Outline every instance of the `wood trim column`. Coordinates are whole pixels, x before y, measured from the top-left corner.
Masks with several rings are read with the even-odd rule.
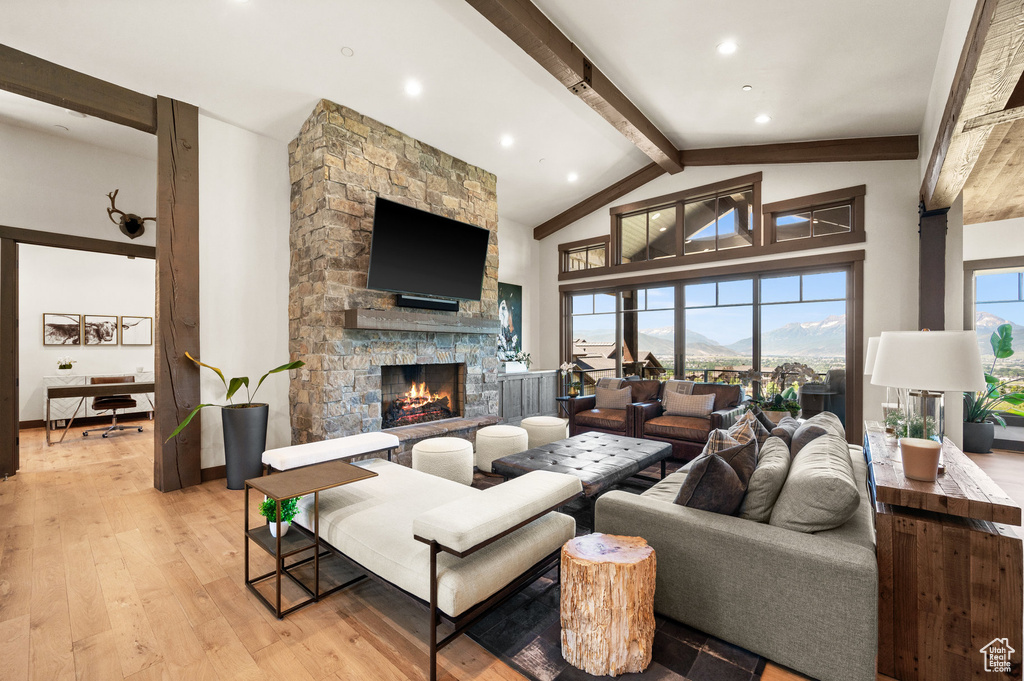
[[[0,430],[11,435],[0,438],[0,475],[15,475],[20,463],[18,433],[19,429],[18,344],[18,272],[17,243],[13,239],[3,238],[0,242]]]
[[[919,260],[919,329],[945,330],[945,275],[947,216],[948,208],[926,211],[922,206],[919,219],[919,235],[920,239]]]
[[[156,410],[154,420],[154,487],[166,492],[201,483],[201,424],[198,418],[175,440],[164,442],[176,427],[200,401],[200,379],[197,367],[184,357],[186,351],[198,357],[200,352],[199,255],[199,128],[198,107],[161,96],[157,98],[158,177],[156,267],[157,272],[156,293],[157,323],[155,342]]]

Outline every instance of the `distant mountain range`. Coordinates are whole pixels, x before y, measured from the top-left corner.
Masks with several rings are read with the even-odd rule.
[[[1000,326],[1007,323],[1011,323],[1014,353],[1024,353],[1024,326],[1015,323],[983,311],[977,311],[975,323],[981,355],[991,357],[993,353],[990,341],[991,334]]]

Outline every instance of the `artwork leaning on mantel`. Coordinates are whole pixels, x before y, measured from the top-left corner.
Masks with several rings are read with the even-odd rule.
[[[505,369],[508,374],[529,370],[529,361],[524,361],[525,357],[522,350],[522,286],[498,282],[498,313],[500,325],[497,338],[497,358],[505,363]]]

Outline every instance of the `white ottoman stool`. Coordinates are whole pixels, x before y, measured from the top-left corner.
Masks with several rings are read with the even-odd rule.
[[[476,465],[481,471],[492,472],[491,462],[499,458],[527,450],[529,439],[527,431],[523,428],[509,425],[496,425],[480,428],[476,434]]]
[[[520,425],[528,432],[528,448],[532,449],[549,443],[565,439],[569,436],[567,432],[568,419],[546,416],[537,416],[523,419]]]
[[[439,437],[424,440],[414,445],[412,451],[412,465],[413,469],[467,485],[471,485],[473,480],[473,444],[461,438]]]

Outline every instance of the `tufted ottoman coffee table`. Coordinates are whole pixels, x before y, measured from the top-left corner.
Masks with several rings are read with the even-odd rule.
[[[589,432],[496,459],[491,463],[493,471],[508,479],[537,470],[545,470],[573,475],[581,480],[585,496],[590,500],[592,510],[598,496],[625,480],[636,475],[655,463],[661,462],[661,478],[665,477],[665,460],[672,454],[672,446],[667,443],[596,432]]]

